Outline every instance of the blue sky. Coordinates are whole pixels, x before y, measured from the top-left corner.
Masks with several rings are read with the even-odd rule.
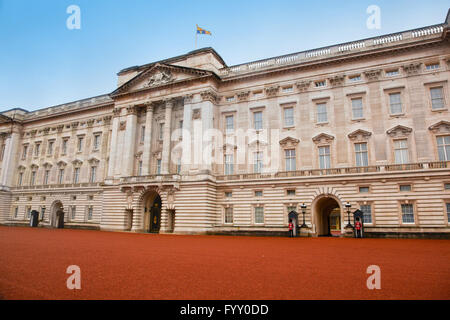
[[[0,112],[15,107],[33,110],[111,92],[116,88],[116,73],[126,67],[148,63],[186,53],[195,48],[195,24],[213,32],[213,36],[199,36],[198,47],[213,47],[222,57],[228,65],[232,65],[285,54],[444,22],[450,4],[448,0],[419,1],[331,0],[302,1],[286,0],[229,0],[225,1],[181,0],[154,1],[150,0],[42,0],[38,1],[22,0],[0,0]],[[69,5],[78,5],[81,10],[81,30],[69,30],[66,26],[67,15],[66,10]],[[378,5],[381,10],[381,29],[368,29],[365,24],[368,17],[366,10],[369,5]]]

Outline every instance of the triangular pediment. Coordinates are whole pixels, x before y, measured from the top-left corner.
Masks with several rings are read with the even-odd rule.
[[[279,141],[279,144],[282,146],[291,147],[296,146],[299,142],[299,140],[289,136]]]
[[[371,136],[372,133],[362,129],[358,129],[348,134],[348,137],[351,139],[366,139]]]
[[[140,73],[122,85],[110,94],[114,96],[153,88],[162,87],[173,84],[180,83],[196,79],[213,75],[214,74],[210,71],[179,66],[169,65],[160,63],[156,63]]]
[[[448,121],[442,120],[430,126],[429,129],[430,130],[436,133],[446,133],[450,132],[450,122]]]

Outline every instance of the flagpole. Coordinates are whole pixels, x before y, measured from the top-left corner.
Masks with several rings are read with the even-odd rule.
[[[197,31],[198,25],[196,25],[197,29],[196,27],[195,34],[195,51],[197,48],[197,42],[198,32]]]

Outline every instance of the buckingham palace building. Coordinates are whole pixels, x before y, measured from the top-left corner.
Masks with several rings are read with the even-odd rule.
[[[11,226],[30,225],[30,217],[39,213],[39,227],[80,228],[114,231],[190,234],[287,234],[290,219],[295,222],[297,235],[306,236],[344,236],[350,234],[348,224],[354,224],[353,212],[358,209],[363,213],[364,231],[367,237],[433,237],[448,238],[450,234],[450,30],[450,15],[441,24],[230,66],[211,48],[198,49],[182,55],[143,65],[126,68],[118,72],[117,87],[112,93],[32,111],[16,108],[0,113],[0,224]]]

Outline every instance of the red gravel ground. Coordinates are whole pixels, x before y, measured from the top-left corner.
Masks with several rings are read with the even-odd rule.
[[[0,227],[0,298],[7,299],[213,299],[221,300],[280,299],[450,299],[450,242],[444,240],[387,239],[304,238],[159,235],[58,229]],[[66,285],[68,265],[78,265],[81,269],[81,290],[68,290]],[[381,268],[381,290],[367,290],[367,266],[374,264]]]

